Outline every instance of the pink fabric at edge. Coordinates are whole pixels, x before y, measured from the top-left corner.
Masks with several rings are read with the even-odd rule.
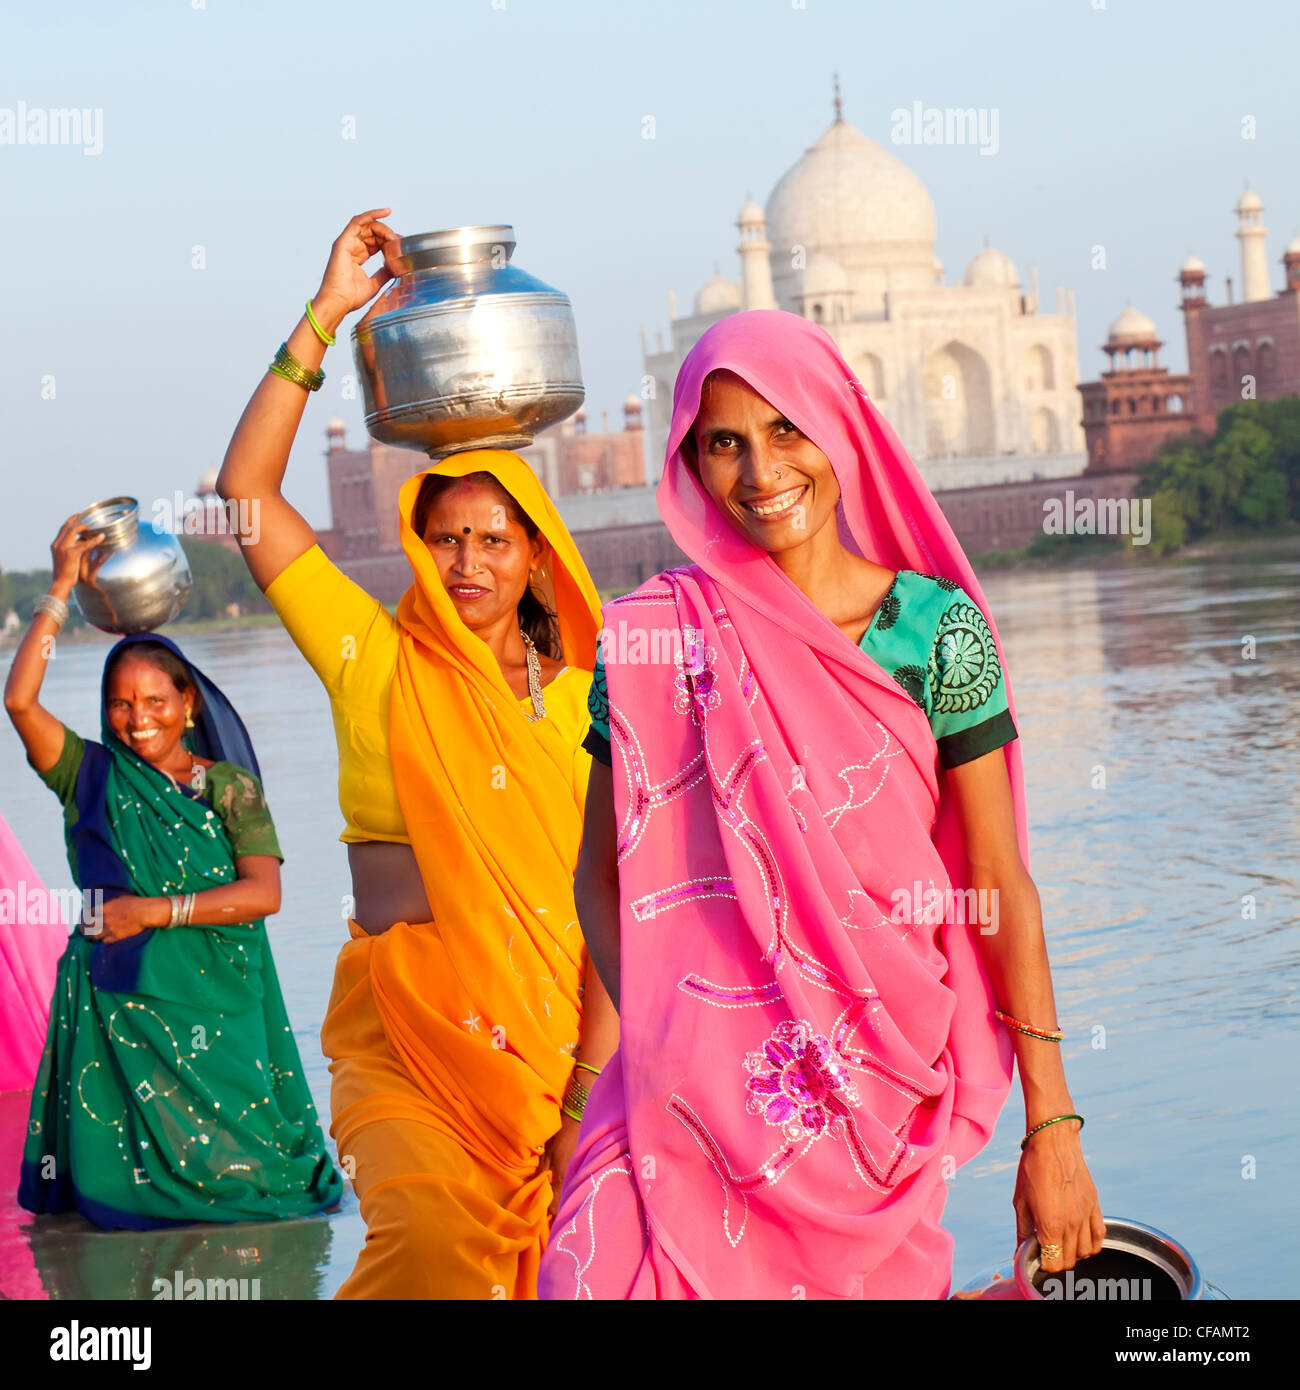
[[[47,1018],[59,959],[67,943],[68,930],[48,892],[7,823],[0,816],[0,889],[14,894],[12,910],[0,899],[0,1092],[31,1089],[45,1040]],[[27,923],[29,895],[34,894],[41,899],[47,924]]]
[[[969,562],[916,469],[824,330],[790,313],[756,310],[726,318],[702,336],[680,370],[659,505],[672,536],[695,564],[659,575],[605,608],[606,662],[620,867],[622,1015],[621,1050],[594,1085],[541,1272],[542,1297],[945,1297],[952,1241],[939,1224],[947,1176],[987,1143],[1010,1085],[1012,1050],[994,1009],[973,926],[924,921],[912,891],[966,886],[961,828],[939,780],[935,742],[924,712],[720,514],[679,453],[709,371],[734,370],[827,454],[841,487],[840,529],[846,543],[884,566],[929,572],[960,584],[995,628]],[[1028,857],[1020,742],[1005,747],[1021,854]],[[665,670],[652,645],[635,647],[680,631],[682,656]],[[902,921],[895,892],[909,894]]]

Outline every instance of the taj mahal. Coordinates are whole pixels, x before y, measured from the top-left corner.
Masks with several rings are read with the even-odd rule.
[[[706,329],[726,315],[745,309],[781,308],[825,325],[934,491],[1081,473],[1085,462],[1073,292],[1058,288],[1050,313],[1043,310],[1034,269],[1026,286],[1010,258],[987,244],[968,261],[959,284],[945,285],[942,265],[935,255],[936,211],[926,187],[913,170],[844,120],[837,92],[833,124],[778,181],[765,206],[747,200],[737,217],[739,277],[716,274],[697,291],[690,313],[679,316],[669,295],[669,340],[643,352],[649,457],[652,480],[662,471],[674,381],[685,355]]]

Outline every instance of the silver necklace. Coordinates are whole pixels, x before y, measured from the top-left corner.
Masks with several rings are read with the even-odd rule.
[[[525,717],[530,723],[545,718],[546,714],[541,679],[540,660],[534,643],[528,634],[520,627],[520,634],[525,645],[528,675],[529,690],[534,713]]]

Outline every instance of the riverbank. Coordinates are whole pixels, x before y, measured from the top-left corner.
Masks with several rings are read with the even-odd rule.
[[[1290,558],[1300,554],[1300,527],[1291,526],[1263,531],[1242,529],[1217,533],[1185,546],[1170,555],[1158,556],[1121,538],[1087,536],[1065,537],[1047,553],[1034,553],[1031,548],[1011,551],[996,550],[971,558],[977,573],[1012,571],[1036,572],[1095,568],[1114,569],[1127,567],[1172,568],[1211,559],[1227,559],[1249,555],[1255,558]],[[239,616],[181,620],[159,629],[183,646],[187,638],[280,625],[278,617],[270,611]],[[72,644],[108,644],[117,640],[116,636],[86,625],[64,629],[58,642]],[[26,626],[0,636],[0,652],[16,647]],[[620,590],[598,590],[602,605],[619,596]],[[397,604],[388,604],[388,611],[395,612]]]
[[[1151,553],[1148,547],[1134,545],[1124,538],[1096,536],[1068,536],[1056,538],[1050,549],[994,550],[971,558],[977,572],[1019,570],[1038,572],[1090,568],[1142,567],[1151,569],[1172,568],[1209,559],[1245,557],[1290,558],[1300,553],[1300,527],[1290,525],[1266,530],[1240,528],[1216,533],[1188,544],[1168,556]]]

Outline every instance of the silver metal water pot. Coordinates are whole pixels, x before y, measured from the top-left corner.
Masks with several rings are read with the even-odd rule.
[[[122,634],[152,631],[178,616],[192,585],[191,569],[177,537],[150,524],[140,527],[138,499],[122,496],[100,501],[79,514],[82,527],[92,533],[104,533],[104,539],[88,554],[87,577],[76,584],[73,597],[88,622],[105,631]]]
[[[366,429],[382,443],[424,450],[435,457],[473,448],[516,448],[528,445],[536,433],[576,412],[584,398],[573,311],[568,297],[510,263],[516,240],[510,225],[463,227],[402,238],[390,264],[401,271],[358,322],[352,334],[356,363],[363,387]]]
[[[951,1295],[954,1299],[1048,1301],[1137,1301],[1226,1300],[1223,1290],[1205,1280],[1195,1260],[1183,1245],[1158,1229],[1132,1220],[1107,1217],[1103,1249],[1096,1255],[1080,1261],[1070,1270],[1058,1273],[1043,1272],[1038,1242],[1034,1237],[1021,1241],[1011,1262],[984,1272]]]

